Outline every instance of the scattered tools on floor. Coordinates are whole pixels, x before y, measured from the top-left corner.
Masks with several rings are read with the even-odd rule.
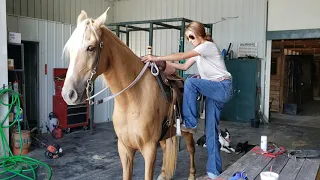
[[[253,152],[259,154],[269,157],[274,158],[280,155],[285,153],[286,151],[287,150],[283,147],[279,147],[274,143],[268,143],[268,146],[267,151],[263,151],[260,147],[257,146],[252,149]]]
[[[54,113],[55,112],[51,112],[49,115],[49,119],[47,121],[46,125],[47,129],[55,139],[57,139],[62,138],[63,134],[62,131],[63,130],[59,128],[59,121],[57,117]]]
[[[45,152],[45,156],[50,159],[56,159],[61,156],[62,152],[63,152],[61,147],[57,144],[49,145],[43,142],[37,138],[33,136],[30,136],[33,138],[38,142],[47,148]]]

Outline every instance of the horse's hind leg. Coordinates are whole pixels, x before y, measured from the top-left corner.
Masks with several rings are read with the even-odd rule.
[[[119,155],[121,160],[123,172],[123,180],[131,180],[132,178],[133,163],[134,153],[135,155],[135,150],[130,148],[126,146],[119,140],[118,141],[118,147]]]
[[[195,145],[193,137],[194,136],[190,133],[186,133],[188,132],[181,131],[182,133],[182,135],[186,141],[187,147],[190,157],[190,172],[188,180],[194,180],[195,178],[195,173],[196,173],[194,157],[195,151]]]

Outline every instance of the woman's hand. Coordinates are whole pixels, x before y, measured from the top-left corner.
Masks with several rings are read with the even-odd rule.
[[[157,61],[158,59],[158,57],[156,56],[151,55],[147,55],[143,57],[142,57],[141,61],[145,62],[144,63],[152,61]]]

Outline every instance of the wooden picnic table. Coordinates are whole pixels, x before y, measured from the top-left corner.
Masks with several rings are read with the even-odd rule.
[[[270,167],[272,166],[272,172],[279,173],[279,180],[316,180],[320,180],[319,169],[320,159],[296,158],[296,159],[288,157],[287,153],[282,154],[274,158],[269,157],[261,155],[256,153],[251,150],[243,156],[223,172],[219,177],[225,180],[227,180],[232,177],[235,172],[240,172],[245,171],[249,180],[260,180],[260,173],[264,171],[270,171]]]

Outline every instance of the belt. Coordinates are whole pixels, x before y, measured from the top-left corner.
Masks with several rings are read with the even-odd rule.
[[[233,79],[229,76],[222,76],[224,77],[217,78],[217,81],[229,80]]]

